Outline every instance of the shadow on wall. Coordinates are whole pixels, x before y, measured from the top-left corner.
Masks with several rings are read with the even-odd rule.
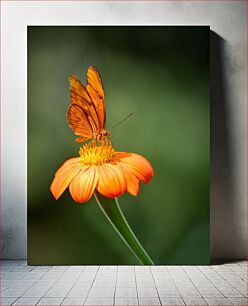
[[[232,159],[230,143],[230,130],[229,117],[227,105],[226,87],[224,69],[225,41],[217,34],[211,31],[210,38],[210,57],[211,97],[211,185],[210,205],[211,239],[211,257],[213,262],[220,259],[224,261],[230,258],[238,258],[238,250],[234,248],[233,242],[237,243],[240,239],[240,232],[238,225],[235,221],[235,208],[233,196],[234,176],[232,166]]]

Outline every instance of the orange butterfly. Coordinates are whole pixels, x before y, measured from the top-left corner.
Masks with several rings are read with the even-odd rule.
[[[87,84],[86,88],[82,83],[76,76],[72,76],[69,78],[70,84],[70,104],[67,116],[70,128],[74,131],[75,135],[80,136],[74,141],[79,142],[83,142],[89,139],[94,139],[98,141],[102,139],[110,137],[110,132],[106,128],[106,113],[104,97],[104,92],[101,79],[100,74],[95,66],[90,66],[87,72]]]

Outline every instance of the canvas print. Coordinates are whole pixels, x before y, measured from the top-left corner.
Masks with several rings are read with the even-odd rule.
[[[28,26],[28,33],[28,263],[33,265],[48,264],[132,265],[191,264],[210,264],[209,222],[210,192],[210,140],[209,27],[205,26],[148,26]]]

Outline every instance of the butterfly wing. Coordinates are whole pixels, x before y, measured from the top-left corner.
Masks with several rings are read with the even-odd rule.
[[[76,104],[71,104],[68,111],[67,116],[69,124],[69,125],[76,135],[79,136],[75,141],[78,142],[83,142],[91,138],[92,138],[93,129],[86,115],[82,109],[81,107],[80,107]]]
[[[96,111],[95,106],[89,94],[86,89],[81,82],[76,76],[72,76],[69,78],[70,84],[70,106],[67,114],[67,118],[69,123],[69,125],[76,135],[81,136],[75,140],[78,142],[82,142],[87,140],[93,138],[95,134],[99,131],[100,126],[98,116]]]
[[[106,113],[104,97],[104,92],[100,74],[96,67],[94,66],[90,66],[87,73],[87,84],[86,88],[95,106],[96,111],[99,123],[100,130],[98,131],[101,131],[106,128]]]

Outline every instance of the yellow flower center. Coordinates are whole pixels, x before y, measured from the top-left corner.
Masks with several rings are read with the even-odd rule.
[[[97,143],[94,139],[92,142],[86,144],[81,147],[79,153],[81,160],[81,162],[85,165],[91,166],[95,165],[97,166],[102,165],[106,163],[112,162],[115,158],[116,154],[115,151],[112,146],[112,142],[111,141],[107,139],[108,140],[102,140],[98,142]]]

